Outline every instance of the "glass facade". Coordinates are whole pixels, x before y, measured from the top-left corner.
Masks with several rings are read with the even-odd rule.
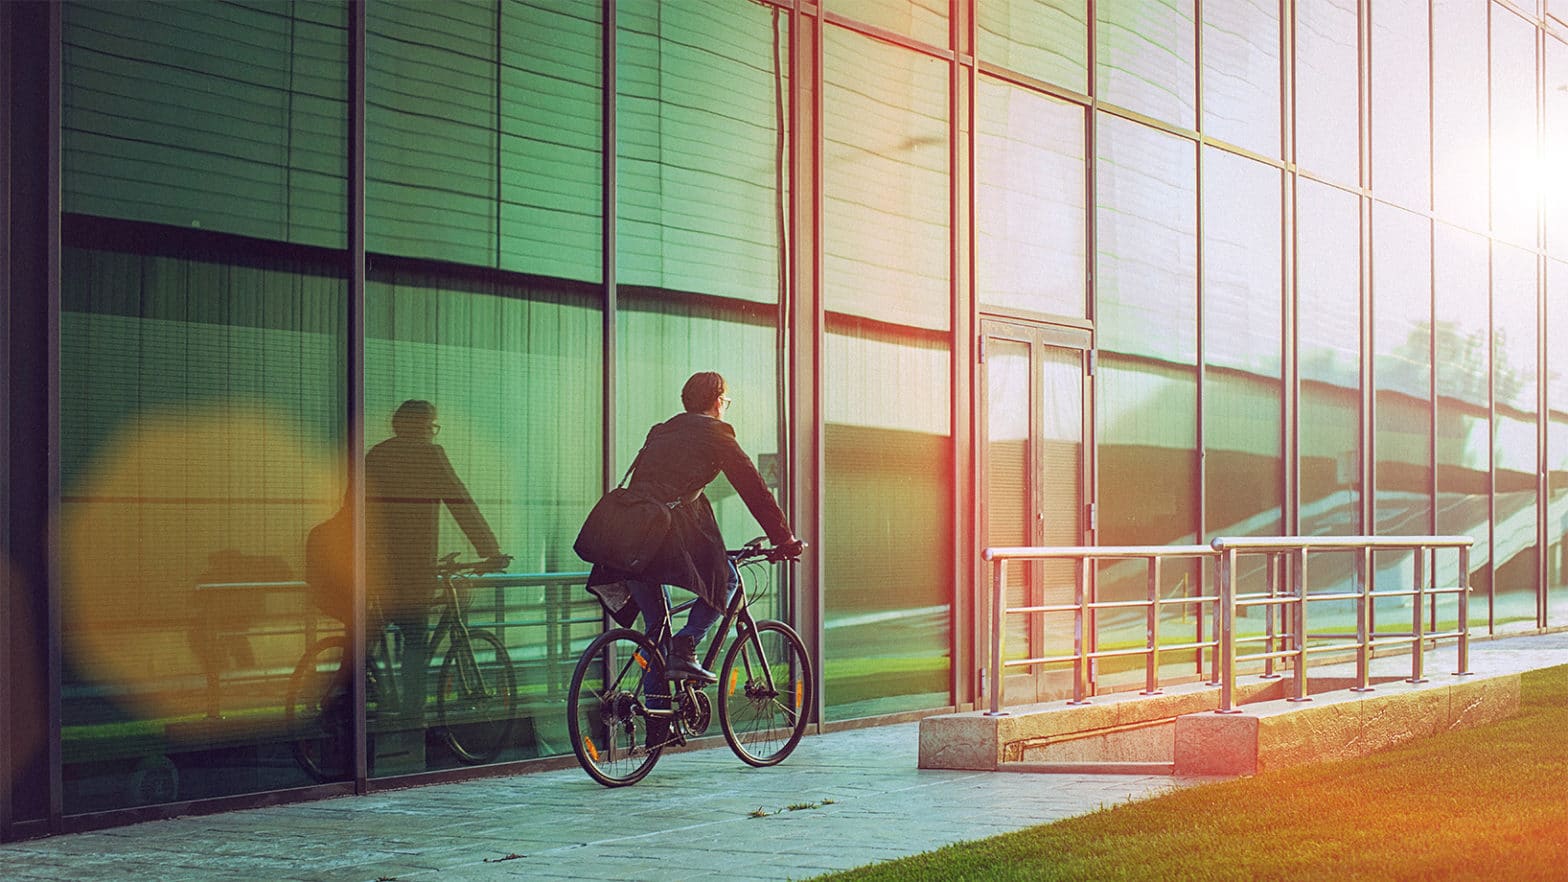
[[[1135,545],[1204,542],[1220,534],[1470,534],[1477,632],[1568,622],[1568,367],[1555,341],[1568,319],[1568,45],[1560,2],[1169,0],[755,0],[228,3],[69,0],[34,14],[5,9],[8,84],[34,68],[59,78],[59,98],[12,88],[4,181],[10,214],[60,221],[55,274],[16,222],[6,228],[7,367],[31,379],[7,388],[6,550],[47,562],[38,578],[6,581],[6,608],[58,615],[13,620],[0,728],[54,740],[58,750],[11,750],[0,839],[165,814],[416,784],[477,766],[566,756],[561,704],[577,652],[605,626],[571,546],[587,508],[633,459],[649,427],[675,413],[686,376],[718,369],[735,403],[726,417],[811,550],[799,566],[772,569],[755,610],[798,627],[820,668],[819,723],[968,707],[978,700],[987,585],[974,561],[996,536]],[[473,632],[476,663],[508,683],[501,711],[454,711],[448,611]],[[363,586],[365,633],[350,633],[355,595],[318,592],[319,538],[362,513],[362,550],[337,539],[342,584]],[[435,589],[434,561],[500,552],[512,563],[451,600]],[[723,479],[708,491],[731,544],[761,532]],[[1103,600],[1142,597],[1143,572],[1107,565],[1095,582]],[[344,719],[352,744],[298,728],[310,704]],[[1203,567],[1168,566],[1162,592],[1201,594]],[[365,723],[329,698],[366,671]],[[1172,606],[1162,639],[1195,640],[1204,625]],[[410,415],[436,434],[397,454]],[[58,152],[8,148],[46,130]],[[1405,572],[1410,560],[1378,557],[1378,572]],[[1409,622],[1389,597],[1378,623]],[[1357,578],[1324,566],[1322,588]],[[984,520],[982,488],[1007,514]],[[1016,629],[1009,648],[1052,638]],[[30,496],[23,466],[48,473]]]

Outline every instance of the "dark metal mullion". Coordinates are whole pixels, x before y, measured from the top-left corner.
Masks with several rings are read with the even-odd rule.
[[[349,3],[349,79],[348,236],[347,371],[348,375],[347,428],[348,495],[354,513],[351,533],[353,588],[352,621],[349,630],[349,649],[353,657],[351,691],[354,716],[352,728],[354,791],[363,795],[369,788],[368,726],[366,717],[367,616],[364,443],[365,333],[367,262],[365,228],[366,11],[363,3]]]
[[[1436,536],[1440,495],[1438,453],[1438,412],[1439,408],[1437,335],[1435,329],[1438,311],[1436,249],[1435,196],[1436,192],[1435,71],[1435,25],[1430,4],[1427,16],[1427,61],[1428,199],[1425,212],[1428,229],[1428,326],[1429,330],[1428,373],[1428,385],[1430,400],[1428,415],[1428,461],[1430,470],[1427,485],[1429,500],[1428,532]]]
[[[823,688],[817,690],[813,714],[819,726],[826,721],[825,644],[826,575],[822,552],[824,507],[825,460],[824,355],[826,334],[825,269],[823,256],[825,201],[824,164],[825,142],[824,117],[825,50],[826,30],[819,8],[817,17],[812,18],[811,109],[812,126],[811,161],[812,262],[810,270],[812,280],[810,365],[811,441],[809,478],[812,534],[819,551],[810,557],[811,604],[807,623],[812,631],[814,665]]]
[[[0,3],[0,340],[7,350],[0,358],[0,411],[9,423],[10,406],[10,314],[12,292],[11,279],[11,175],[12,99],[11,73],[14,29],[11,20],[13,5]],[[15,714],[11,676],[0,677],[0,843],[9,839],[12,823],[13,764],[18,752],[12,749],[11,725]],[[12,561],[10,536],[11,526],[10,431],[0,428],[0,486],[8,490],[0,497],[0,560]],[[0,625],[0,658],[10,660],[13,642],[11,638],[13,593],[14,589],[11,572],[0,573],[0,605],[7,613]]]
[[[617,0],[602,0],[601,59],[601,158],[601,266],[603,293],[602,435],[602,456],[601,483],[606,491],[617,483],[616,450],[617,315],[618,304],[616,270],[617,232],[616,214],[618,193],[616,184],[617,172]]]
[[[1537,200],[1537,271],[1536,275],[1537,333],[1537,428],[1536,571],[1537,627],[1547,627],[1547,595],[1549,580],[1547,557],[1549,546],[1548,525],[1549,515],[1549,437],[1548,426],[1550,415],[1546,381],[1549,352],[1547,332],[1547,249],[1546,198]],[[1536,32],[1537,156],[1543,160],[1547,157],[1546,100],[1547,33],[1539,27]]]
[[[1487,91],[1488,225],[1488,277],[1487,281],[1488,427],[1487,564],[1487,634],[1495,633],[1496,557],[1496,462],[1497,418],[1495,388],[1496,380],[1495,313],[1495,292],[1494,277],[1496,265],[1495,166],[1493,135],[1493,85],[1492,21],[1494,5],[1489,3],[1487,7],[1486,45],[1487,71],[1486,79]]]
[[[949,168],[950,412],[951,488],[949,501],[954,517],[949,542],[954,552],[949,578],[955,587],[967,585],[973,571],[970,554],[975,547],[973,527],[975,508],[964,503],[973,499],[973,435],[970,430],[974,416],[970,394],[974,384],[975,299],[973,268],[974,165],[973,138],[975,78],[971,11],[962,2],[949,3],[950,46],[955,50],[955,60],[949,63]],[[953,645],[949,665],[949,700],[956,705],[966,700],[970,665],[964,657],[966,650]],[[949,609],[949,634],[966,634],[965,623],[973,603],[964,601],[964,592],[955,589]]]
[[[1371,144],[1372,130],[1371,107],[1371,0],[1362,0],[1358,5],[1358,124],[1359,136],[1358,147],[1360,299],[1361,314],[1360,331],[1360,467],[1361,493],[1360,506],[1361,532],[1365,535],[1376,534],[1376,415],[1374,305],[1372,294],[1374,278],[1372,258]]]
[[[50,832],[60,833],[63,810],[62,685],[62,604],[59,517],[61,492],[60,455],[60,386],[61,234],[62,24],[62,4],[50,3],[47,10],[48,58],[45,133],[47,157],[46,210],[46,365],[47,387],[46,452],[47,512],[40,513],[49,521],[45,559],[48,635],[47,673],[48,705],[47,736],[49,796],[48,821]]]
[[[1195,166],[1194,214],[1195,256],[1195,277],[1194,284],[1196,328],[1195,338],[1196,386],[1195,392],[1196,412],[1197,487],[1198,491],[1196,537],[1202,543],[1208,527],[1206,510],[1208,501],[1206,433],[1206,354],[1204,302],[1204,215],[1203,74],[1204,42],[1203,38],[1204,0],[1194,0],[1194,123],[1198,137],[1193,143]]]
[[[1281,286],[1282,373],[1281,380],[1282,528],[1286,535],[1300,535],[1300,512],[1299,329],[1296,254],[1297,243],[1295,149],[1294,0],[1279,0],[1280,52],[1280,155],[1286,160],[1281,177]]]

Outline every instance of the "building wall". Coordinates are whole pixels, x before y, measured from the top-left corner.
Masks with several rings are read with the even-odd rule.
[[[1568,9],[1563,0],[751,0],[163,3],[70,0],[49,16],[7,13],[6,111],[39,115],[9,83],[41,57],[61,88],[50,152],[6,140],[7,202],[49,213],[23,179],[58,175],[58,283],[35,267],[39,240],[9,221],[7,365],[52,374],[53,401],[8,392],[9,467],[43,462],[26,445],[48,445],[59,489],[7,496],[11,670],[27,682],[4,694],[13,792],[0,836],[124,808],[149,812],[300,787],[302,795],[463,768],[437,738],[373,722],[367,784],[307,774],[290,751],[290,679],[306,646],[342,628],[313,605],[301,581],[307,534],[355,493],[349,488],[363,454],[408,398],[433,401],[438,439],[513,563],[527,579],[486,594],[474,611],[492,621],[519,668],[521,718],[500,763],[567,754],[561,701],[577,648],[600,629],[570,545],[584,513],[696,369],[728,376],[740,442],[757,459],[813,550],[798,570],[763,573],[765,613],[794,620],[818,655],[828,722],[975,701],[976,326],[981,315],[1090,329],[1097,352],[1091,472],[1102,545],[1203,541],[1224,534],[1469,533],[1474,584],[1486,593],[1482,628],[1561,625],[1568,600]],[[758,531],[723,481],[710,489],[722,526],[738,542]],[[473,550],[444,514],[439,546]],[[38,322],[56,322],[55,349],[31,345]],[[53,513],[53,543],[24,525]]]

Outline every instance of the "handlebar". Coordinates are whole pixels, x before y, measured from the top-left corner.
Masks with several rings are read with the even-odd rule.
[[[798,562],[802,550],[806,547],[806,543],[800,541],[784,546],[766,546],[766,537],[759,537],[744,544],[741,548],[729,550],[727,554],[732,562],[737,565],[764,560],[771,562]]]
[[[475,575],[505,571],[512,561],[512,557],[504,554],[476,561],[458,561],[456,551],[440,559],[435,569],[438,576],[443,577],[464,574],[471,574]]]

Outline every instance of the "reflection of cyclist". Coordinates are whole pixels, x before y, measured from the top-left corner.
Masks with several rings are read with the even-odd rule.
[[[430,651],[429,640],[431,605],[439,588],[435,568],[438,552],[439,507],[444,503],[481,557],[495,558],[501,555],[497,540],[442,448],[432,441],[439,430],[434,406],[426,400],[403,401],[391,419],[394,436],[379,443],[367,453],[365,461],[366,503],[366,591],[387,622],[397,625],[403,644],[400,705],[407,719],[417,725],[423,716]],[[383,623],[371,621],[372,629]]]
[[[670,678],[717,679],[698,664],[694,648],[721,617],[739,580],[726,555],[725,543],[703,488],[723,472],[774,544],[796,554],[801,547],[761,475],[735,439],[735,430],[721,419],[730,403],[724,378],[716,372],[701,372],[690,377],[681,391],[685,412],[651,428],[629,485],[659,500],[680,502],[671,511],[671,528],[663,547],[639,580],[623,579],[642,612],[647,632],[654,635],[663,625],[668,594],[663,585],[676,585],[699,595],[684,624],[673,636],[667,652]],[[589,586],[622,581],[623,577],[603,567],[595,567]],[[650,725],[650,738],[657,738],[654,725]],[[668,706],[650,699],[649,706]]]

